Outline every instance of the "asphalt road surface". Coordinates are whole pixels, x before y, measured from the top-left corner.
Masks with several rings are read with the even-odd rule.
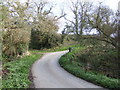
[[[62,68],[60,66],[58,62],[59,58],[63,55],[69,51],[59,51],[61,52],[57,52],[49,53],[45,54],[44,56],[33,64],[32,69],[33,81],[35,88],[102,88],[98,86],[84,80],[76,77],[66,71]]]

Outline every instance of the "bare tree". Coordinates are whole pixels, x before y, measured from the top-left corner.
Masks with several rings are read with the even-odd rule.
[[[82,35],[83,35],[84,28],[85,30],[87,27],[87,18],[86,13],[89,13],[91,9],[92,5],[92,3],[88,2],[83,2],[78,0],[75,2],[70,2],[72,3],[72,7],[71,5],[70,9],[72,12],[74,16],[74,20],[70,20],[66,18],[65,19],[72,24],[73,24],[74,28],[73,26],[74,31],[78,38],[79,37]]]
[[[104,41],[111,44],[115,47],[117,47],[116,33],[117,29],[117,19],[115,18],[116,16],[108,7],[101,5],[101,2],[100,5],[90,14],[86,14],[86,15],[88,18],[89,27],[91,27],[91,31],[92,30],[96,29],[98,31],[99,35],[99,37],[94,37],[99,40]]]

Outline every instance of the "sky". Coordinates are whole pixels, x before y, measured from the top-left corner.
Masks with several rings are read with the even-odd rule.
[[[60,16],[61,14],[62,9],[64,9],[64,10],[67,14],[67,18],[71,20],[72,20],[73,17],[72,12],[70,12],[69,6],[70,8],[69,4],[70,6],[70,1],[76,2],[75,1],[77,0],[43,0],[45,1],[53,3],[55,5],[55,9],[54,7],[52,11],[55,16]],[[120,0],[81,0],[84,1],[90,1],[96,3],[94,4],[98,4],[98,2],[102,2],[106,5],[110,7],[113,11],[116,11],[118,8],[118,3]],[[64,28],[65,23],[65,19],[63,18],[62,17],[59,21],[59,28],[60,28],[58,32],[60,33]],[[9,0],[12,1],[20,1],[22,3],[26,2],[27,0]],[[42,0],[29,0],[31,2],[39,2]]]
[[[47,1],[53,2],[57,4],[56,8],[54,8],[54,12],[53,10],[54,14],[59,15],[61,14],[61,11],[59,10],[63,9],[67,12],[68,16],[66,16],[70,19],[72,19],[73,15],[72,16],[72,12],[70,12],[69,8],[69,4],[71,0],[49,0]],[[97,5],[98,2],[102,2],[106,5],[110,7],[111,9],[115,11],[116,10],[118,9],[118,3],[120,0],[81,0],[84,1],[88,1],[95,2]],[[63,17],[60,21],[60,25],[59,23],[60,28],[59,32],[61,32],[63,30],[65,23],[64,24],[65,21]],[[72,0],[73,2],[77,0]]]

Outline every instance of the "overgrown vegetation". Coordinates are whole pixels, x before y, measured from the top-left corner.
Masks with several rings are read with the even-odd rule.
[[[28,78],[30,72],[30,68],[33,63],[38,59],[39,59],[41,55],[40,51],[30,51],[33,52],[32,55],[28,56],[26,56],[29,50],[29,48],[32,49],[37,49],[52,48],[59,45],[60,42],[61,44],[61,38],[60,34],[57,34],[58,28],[59,30],[57,23],[58,19],[59,19],[65,15],[62,15],[59,17],[54,18],[53,16],[50,16],[52,8],[52,6],[46,10],[44,9],[49,3],[42,1],[39,3],[34,3],[34,5],[33,6],[29,4],[29,1],[22,5],[20,2],[16,2],[6,1],[1,3],[0,2],[0,6],[3,8],[0,8],[0,12],[2,17],[1,23],[3,28],[0,31],[0,45],[2,42],[2,55],[3,59],[2,60],[3,66],[2,70],[3,75],[2,79],[2,88],[28,88],[30,83],[31,83],[29,79]],[[36,15],[30,14],[34,11],[34,14]],[[34,8],[38,8],[35,11],[33,10],[36,9]],[[33,21],[29,20],[32,18]],[[32,11],[30,11],[30,7],[32,10]],[[54,51],[56,50],[51,49]]]
[[[0,55],[2,55],[3,61],[4,66],[3,71],[5,71],[3,77],[3,88],[11,87],[26,88],[30,82],[28,79],[29,68],[35,60],[39,58],[38,51],[44,52],[59,51],[69,49],[67,48],[72,47],[73,51],[63,56],[60,61],[61,66],[70,72],[77,76],[92,82],[96,84],[101,85],[107,88],[116,88],[120,87],[119,78],[120,80],[120,69],[119,71],[120,65],[120,41],[119,24],[117,18],[120,12],[113,12],[110,8],[106,6],[101,3],[96,7],[93,3],[87,2],[83,2],[78,0],[75,2],[71,2],[70,10],[73,14],[73,20],[68,20],[67,13],[63,10],[62,14],[58,17],[53,15],[52,8],[53,10],[53,5],[44,0],[37,3],[30,3],[29,0],[26,3],[22,4],[19,2],[4,0],[6,1],[0,2],[0,25],[2,25],[2,29],[0,28]],[[59,24],[58,20],[63,17],[66,21],[66,24],[62,34],[58,34],[57,32],[59,28],[58,25]],[[26,56],[29,50],[35,49],[37,50],[31,51],[33,55],[29,56]],[[89,34],[92,32],[97,32],[94,34]],[[70,43],[74,43],[75,44],[67,45]],[[24,58],[17,59],[21,57]],[[85,47],[78,46],[80,45]],[[2,45],[2,51],[1,49]]]
[[[45,2],[41,2],[37,4],[36,2],[36,7],[37,9],[35,13],[36,13],[36,17],[34,17],[34,21],[32,23],[33,26],[31,31],[31,35],[30,48],[33,49],[38,49],[49,48],[57,46],[61,43],[61,38],[60,34],[57,33],[57,32],[59,28],[57,24],[58,18],[60,19],[63,16],[65,15],[63,15],[59,17],[56,19],[50,15],[53,8],[52,9],[52,5],[48,10],[44,10],[44,8],[46,8],[49,3]]]
[[[78,41],[79,43],[88,47],[87,49],[81,52],[78,51],[74,59],[77,58],[77,63],[83,63],[84,68],[88,67],[93,70],[98,72],[103,73],[109,77],[120,78],[120,69],[119,71],[120,65],[120,38],[120,30],[119,28],[120,24],[117,18],[118,17],[119,17],[120,12],[118,11],[113,11],[107,6],[100,2],[97,6],[92,3],[88,2],[84,2],[77,0],[76,2],[72,2],[71,0],[71,7],[70,9],[74,16],[74,20],[70,20],[65,17],[65,19],[70,23],[66,23],[66,28],[64,32],[68,33],[69,34],[73,33],[73,35],[71,35],[72,39]],[[91,34],[90,33],[91,31],[95,33]]]
[[[31,83],[31,82],[28,77],[29,77],[30,72],[30,68],[32,64],[42,56],[42,54],[38,52],[33,51],[35,52],[33,54],[32,52],[30,56],[26,56],[20,59],[17,59],[13,61],[5,63],[3,66],[3,74],[5,74],[1,77],[3,78],[2,81],[2,88],[29,88],[29,86]]]
[[[120,79],[114,78],[113,77],[110,77],[110,73],[111,73],[111,71],[113,70],[114,71],[114,75],[112,74],[111,75],[115,76],[114,75],[117,75],[117,72],[113,70],[113,68],[115,68],[116,66],[114,67],[114,65],[117,65],[115,64],[110,61],[111,59],[110,60],[108,58],[110,58],[110,56],[109,55],[111,55],[111,57],[115,57],[116,54],[113,54],[113,53],[115,53],[114,51],[111,50],[112,51],[106,52],[107,54],[103,55],[103,53],[99,53],[98,55],[95,51],[93,51],[92,52],[90,51],[89,54],[86,53],[89,51],[90,47],[89,48],[81,47],[79,46],[80,47],[74,48],[74,50],[72,52],[70,52],[60,58],[59,62],[62,67],[66,70],[74,75],[81,78],[83,78],[85,80],[92,82],[93,83],[102,86],[106,88],[120,88]],[[93,52],[94,54],[97,54],[97,55],[93,56]],[[112,67],[109,67],[110,64]],[[96,48],[101,50],[100,48]],[[109,73],[109,78],[108,75],[107,75]],[[101,57],[101,54],[102,54],[102,57]],[[100,68],[103,68],[102,70]],[[120,70],[117,68],[117,70]],[[110,68],[109,70],[107,69]],[[87,52],[85,52],[87,50]],[[112,68],[112,70],[110,70]],[[108,60],[109,60],[109,63]],[[80,54],[78,55],[78,54]],[[93,62],[91,63],[91,62]],[[84,52],[85,52],[85,53]],[[92,54],[91,53],[92,53]],[[111,53],[112,53],[112,54]],[[114,64],[114,65],[113,64]],[[109,70],[110,70],[110,71]],[[106,73],[107,73],[107,74]]]
[[[1,11],[2,15],[2,21],[1,19],[2,27],[2,47],[3,57],[5,56],[9,58],[12,57],[17,57],[18,55],[22,55],[28,51],[28,46],[30,38],[30,26],[29,26],[27,21],[28,21],[27,19],[29,18],[29,14],[25,13],[25,12],[28,8],[28,6],[24,6],[19,3],[21,2],[18,2],[14,3],[10,2],[5,3],[7,4],[1,3],[2,7],[0,11]],[[11,6],[11,10],[9,9]]]
[[[53,7],[54,6],[50,6],[47,11],[45,8],[50,4],[48,2],[40,1],[40,3],[34,3],[34,5],[32,5],[28,2],[22,5],[20,2],[16,2],[6,1],[2,3],[0,3],[0,4],[2,8],[0,8],[1,9],[2,19],[1,21],[2,25],[2,30],[1,30],[3,35],[2,38],[2,46],[3,57],[7,58],[16,57],[23,55],[25,55],[29,48],[33,49],[37,49],[50,48],[59,45],[60,42],[61,44],[61,38],[60,34],[57,34],[57,32],[59,28],[57,24],[58,19],[59,19],[65,15],[61,15],[61,16],[56,18],[52,16],[51,11]]]
[[[60,39],[61,41],[61,36],[53,31],[46,31],[36,30],[32,30],[31,35],[30,49],[38,49],[39,50],[45,48],[51,48],[59,45],[61,43]]]
[[[84,50],[80,52],[78,52],[77,51],[76,56],[78,60],[77,62],[79,63],[83,63],[84,65],[84,67],[89,67],[90,70],[93,70],[106,75],[109,77],[111,77],[118,78],[119,76],[118,72],[119,72],[118,62],[117,61],[118,55],[118,51],[114,50],[116,49],[111,48],[107,48],[104,46],[105,47],[101,46],[97,46],[99,45],[95,46],[88,47]]]
[[[71,2],[71,4],[72,4],[70,9],[74,16],[74,20],[70,20],[65,17],[65,18],[69,23],[66,24],[66,28],[65,32],[68,33],[73,33],[74,37],[76,37],[76,40],[79,41],[79,39],[91,39],[96,40],[103,41],[110,44],[117,49],[118,49],[119,45],[118,46],[119,42],[118,44],[119,40],[118,39],[119,36],[117,27],[118,25],[118,19],[117,21],[118,13],[120,12],[113,12],[108,6],[101,4],[103,3],[98,3],[98,4],[96,7],[93,3],[87,2],[83,2],[78,0],[75,2]],[[91,35],[90,34],[91,31],[95,32],[97,32]],[[85,32],[87,35],[84,35]],[[88,35],[90,36],[88,38],[87,34]]]

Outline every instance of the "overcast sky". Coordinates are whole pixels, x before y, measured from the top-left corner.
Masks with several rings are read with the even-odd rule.
[[[53,9],[54,14],[59,15],[61,14],[61,9],[63,9],[67,12],[69,20],[70,19],[72,18],[72,14],[69,9],[69,5],[71,0],[48,0],[48,1],[58,4],[55,6],[57,7]],[[98,2],[102,2],[106,5],[108,5],[111,9],[115,10],[114,11],[118,9],[118,4],[119,0],[81,0],[84,1],[89,1],[93,2],[97,4]],[[59,26],[60,26],[60,28],[59,32],[61,32],[62,29],[63,31],[64,25],[66,23],[62,23],[65,22],[64,18],[63,17],[60,21],[61,22]],[[71,1],[75,1],[77,0],[73,0]]]
[[[55,4],[55,8],[52,10],[54,15],[60,16],[62,8],[63,9],[64,9],[68,16],[66,16],[70,19],[72,19],[72,15],[73,16],[69,9],[70,2],[71,0],[45,0],[44,1],[50,2],[54,4]],[[99,2],[103,2],[104,4],[109,6],[113,11],[114,9],[114,11],[118,9],[118,3],[120,0],[81,0],[84,1],[90,1],[95,3],[96,4]],[[59,25],[60,29],[59,31],[60,33],[63,29],[65,24],[64,22],[65,22],[64,18],[63,18],[58,21],[60,22]],[[32,2],[39,2],[42,0],[29,0]],[[28,0],[17,0],[23,3],[27,1]],[[13,1],[18,1],[16,0],[10,0]],[[75,1],[77,0],[72,0],[74,3],[74,1]]]

